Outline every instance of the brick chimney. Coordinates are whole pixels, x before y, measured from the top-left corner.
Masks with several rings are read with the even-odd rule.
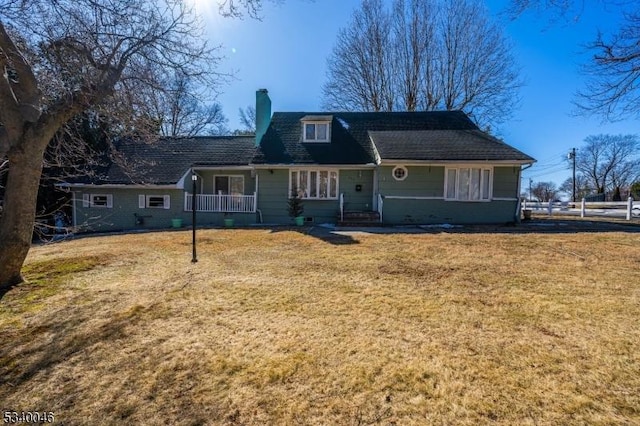
[[[256,113],[256,125],[255,136],[256,140],[255,142],[256,146],[259,146],[261,140],[267,130],[270,123],[271,113],[271,101],[269,97],[267,89],[260,89],[256,91],[256,105],[255,109]]]

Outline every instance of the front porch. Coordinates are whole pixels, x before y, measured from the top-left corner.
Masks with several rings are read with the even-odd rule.
[[[254,191],[253,195],[240,195],[208,194],[196,194],[196,212],[202,212],[240,213],[256,213],[256,194]],[[193,199],[193,194],[185,192],[184,203],[184,211],[192,211]]]

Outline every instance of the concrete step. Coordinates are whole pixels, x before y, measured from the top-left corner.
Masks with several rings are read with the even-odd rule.
[[[374,211],[344,211],[342,221],[339,217],[339,224],[343,225],[352,226],[374,226],[380,224],[380,216],[378,212]]]

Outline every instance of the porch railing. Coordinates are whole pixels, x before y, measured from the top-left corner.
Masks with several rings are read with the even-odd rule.
[[[232,212],[247,213],[256,212],[256,192],[252,195],[228,195],[206,194],[196,194],[196,211],[201,212]],[[193,194],[185,193],[184,206],[184,211],[192,211]]]

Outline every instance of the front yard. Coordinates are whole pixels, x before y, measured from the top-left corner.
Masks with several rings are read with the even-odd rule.
[[[372,234],[366,233],[309,235],[293,230],[206,230],[198,233],[198,263],[191,264],[191,234],[187,231],[88,238],[33,248],[24,271],[30,281],[7,294],[0,305],[0,409],[17,411],[52,411],[63,424],[403,424],[639,424],[640,415],[640,232],[542,233],[474,233]]]

